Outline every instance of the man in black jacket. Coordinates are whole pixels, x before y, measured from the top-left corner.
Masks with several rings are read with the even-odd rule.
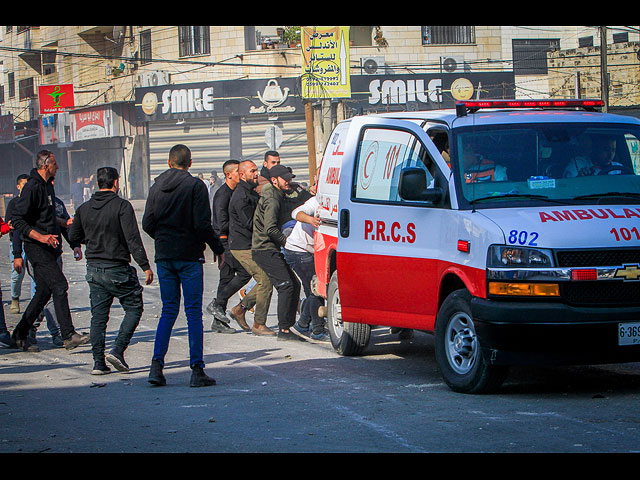
[[[170,149],[168,163],[169,169],[158,176],[149,191],[141,228],[155,240],[155,258],[162,302],[162,312],[158,323],[148,383],[159,386],[167,384],[163,373],[164,359],[168,349],[172,329],[178,315],[180,306],[180,293],[182,289],[189,338],[190,364],[192,371],[190,386],[197,387],[215,385],[215,380],[204,374],[203,343],[202,302],[204,283],[203,269],[205,245],[209,245],[216,256],[224,254],[224,248],[214,231],[211,222],[211,209],[209,205],[207,188],[204,183],[187,172],[192,165],[191,152],[185,145],[176,145]]]
[[[215,232],[220,239],[225,249],[223,262],[219,263],[219,281],[216,296],[206,308],[207,312],[214,316],[211,326],[212,332],[223,333],[235,333],[235,330],[228,325],[229,321],[225,314],[229,299],[250,281],[251,276],[229,251],[229,215],[228,208],[231,197],[238,184],[238,166],[240,162],[236,160],[228,160],[223,165],[223,172],[226,180],[215,193],[212,201],[213,215],[212,223]],[[246,330],[250,330],[245,323],[239,322],[240,327]]]
[[[125,313],[112,350],[106,355],[106,359],[119,371],[126,372],[130,370],[124,359],[124,351],[128,346],[139,323],[143,310],[142,287],[139,283],[135,268],[130,265],[131,255],[145,273],[147,286],[153,281],[153,274],[140,235],[134,211],[130,202],[118,196],[119,186],[119,174],[114,167],[104,167],[97,170],[97,180],[99,191],[93,194],[90,200],[78,206],[69,234],[70,241],[86,244],[85,253],[87,264],[86,278],[89,286],[91,307],[91,326],[90,335],[94,364],[92,374],[97,375],[109,373],[110,369],[105,363],[105,336],[111,306],[114,298],[118,299]]]
[[[254,213],[260,197],[255,188],[258,183],[258,169],[253,161],[242,161],[239,166],[239,183],[234,191],[229,204],[229,247],[232,254],[255,280],[256,284],[238,305],[233,308],[227,313],[233,318],[246,330],[249,330],[245,318],[246,311],[255,307],[254,323],[251,329],[253,334],[264,336],[274,336],[274,332],[266,326],[267,315],[273,291],[273,287],[268,275],[252,260],[251,249]]]
[[[76,333],[72,321],[68,301],[68,283],[57,261],[61,251],[61,241],[60,224],[56,216],[54,187],[52,182],[58,169],[54,155],[50,151],[42,150],[36,156],[36,168],[32,169],[29,179],[24,187],[12,213],[12,227],[22,235],[26,255],[33,267],[33,272],[36,285],[36,291],[22,317],[12,333],[12,347],[29,350],[31,346],[27,338],[30,330],[38,316],[52,296],[57,319],[60,325],[63,344],[66,349],[72,349],[88,341],[89,336]],[[69,219],[64,226],[69,226],[73,219]]]

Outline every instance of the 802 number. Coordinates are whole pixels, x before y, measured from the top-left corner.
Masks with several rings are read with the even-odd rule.
[[[536,232],[530,232],[524,231],[512,230],[509,232],[508,243],[513,244],[526,245],[533,246],[537,246],[537,240],[540,235]]]

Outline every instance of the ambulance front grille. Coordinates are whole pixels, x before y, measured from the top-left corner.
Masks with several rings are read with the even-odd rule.
[[[616,305],[623,306],[640,305],[640,281],[627,282],[621,281],[595,281],[571,282],[561,283],[561,296],[567,304],[578,306],[583,305],[595,306],[602,305]]]
[[[636,248],[619,248],[615,249],[601,249],[579,250],[556,250],[557,267],[588,267],[611,266],[621,266],[627,264],[640,264],[640,249]]]

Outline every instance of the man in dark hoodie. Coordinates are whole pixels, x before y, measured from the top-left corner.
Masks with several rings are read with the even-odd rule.
[[[90,337],[94,362],[94,367],[91,373],[95,375],[110,373],[110,369],[105,362],[105,336],[111,306],[114,298],[118,299],[125,313],[112,349],[106,356],[106,360],[122,373],[130,370],[124,359],[124,351],[128,346],[139,323],[143,310],[142,287],[139,283],[135,268],[130,265],[131,255],[145,273],[147,286],[153,281],[153,274],[140,235],[134,211],[130,202],[118,196],[119,186],[119,174],[114,167],[104,167],[97,170],[97,182],[99,190],[86,202],[78,206],[69,234],[70,241],[86,244],[85,253],[87,264],[86,278],[89,286],[91,309],[91,324]]]
[[[166,380],[163,374],[164,358],[168,350],[171,331],[178,315],[180,306],[180,291],[182,290],[189,337],[190,363],[192,371],[190,386],[195,387],[215,385],[215,380],[204,373],[202,304],[204,283],[203,273],[204,253],[207,244],[216,256],[223,255],[224,247],[213,230],[207,188],[204,183],[187,172],[192,165],[191,152],[185,145],[176,145],[170,149],[168,163],[169,169],[158,176],[149,191],[141,227],[155,242],[155,258],[162,302],[162,311],[157,328],[154,349],[148,381],[154,385],[166,385]]]
[[[33,274],[36,284],[36,291],[22,317],[12,332],[12,347],[28,351],[32,346],[27,339],[30,329],[49,300],[52,295],[57,319],[60,325],[63,344],[66,349],[72,349],[88,341],[89,337],[75,332],[68,303],[68,283],[57,261],[61,251],[61,234],[59,221],[56,216],[54,187],[52,182],[58,169],[54,155],[49,150],[42,150],[37,154],[36,164],[15,205],[12,215],[12,225],[15,230],[19,231],[24,242],[24,250],[33,267]],[[73,219],[69,219],[64,226],[69,226]]]

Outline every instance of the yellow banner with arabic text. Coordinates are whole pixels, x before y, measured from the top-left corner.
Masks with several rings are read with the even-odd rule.
[[[302,28],[301,36],[302,56],[302,98],[351,98],[349,58],[349,27],[338,26],[332,27],[312,27],[308,26]]]

